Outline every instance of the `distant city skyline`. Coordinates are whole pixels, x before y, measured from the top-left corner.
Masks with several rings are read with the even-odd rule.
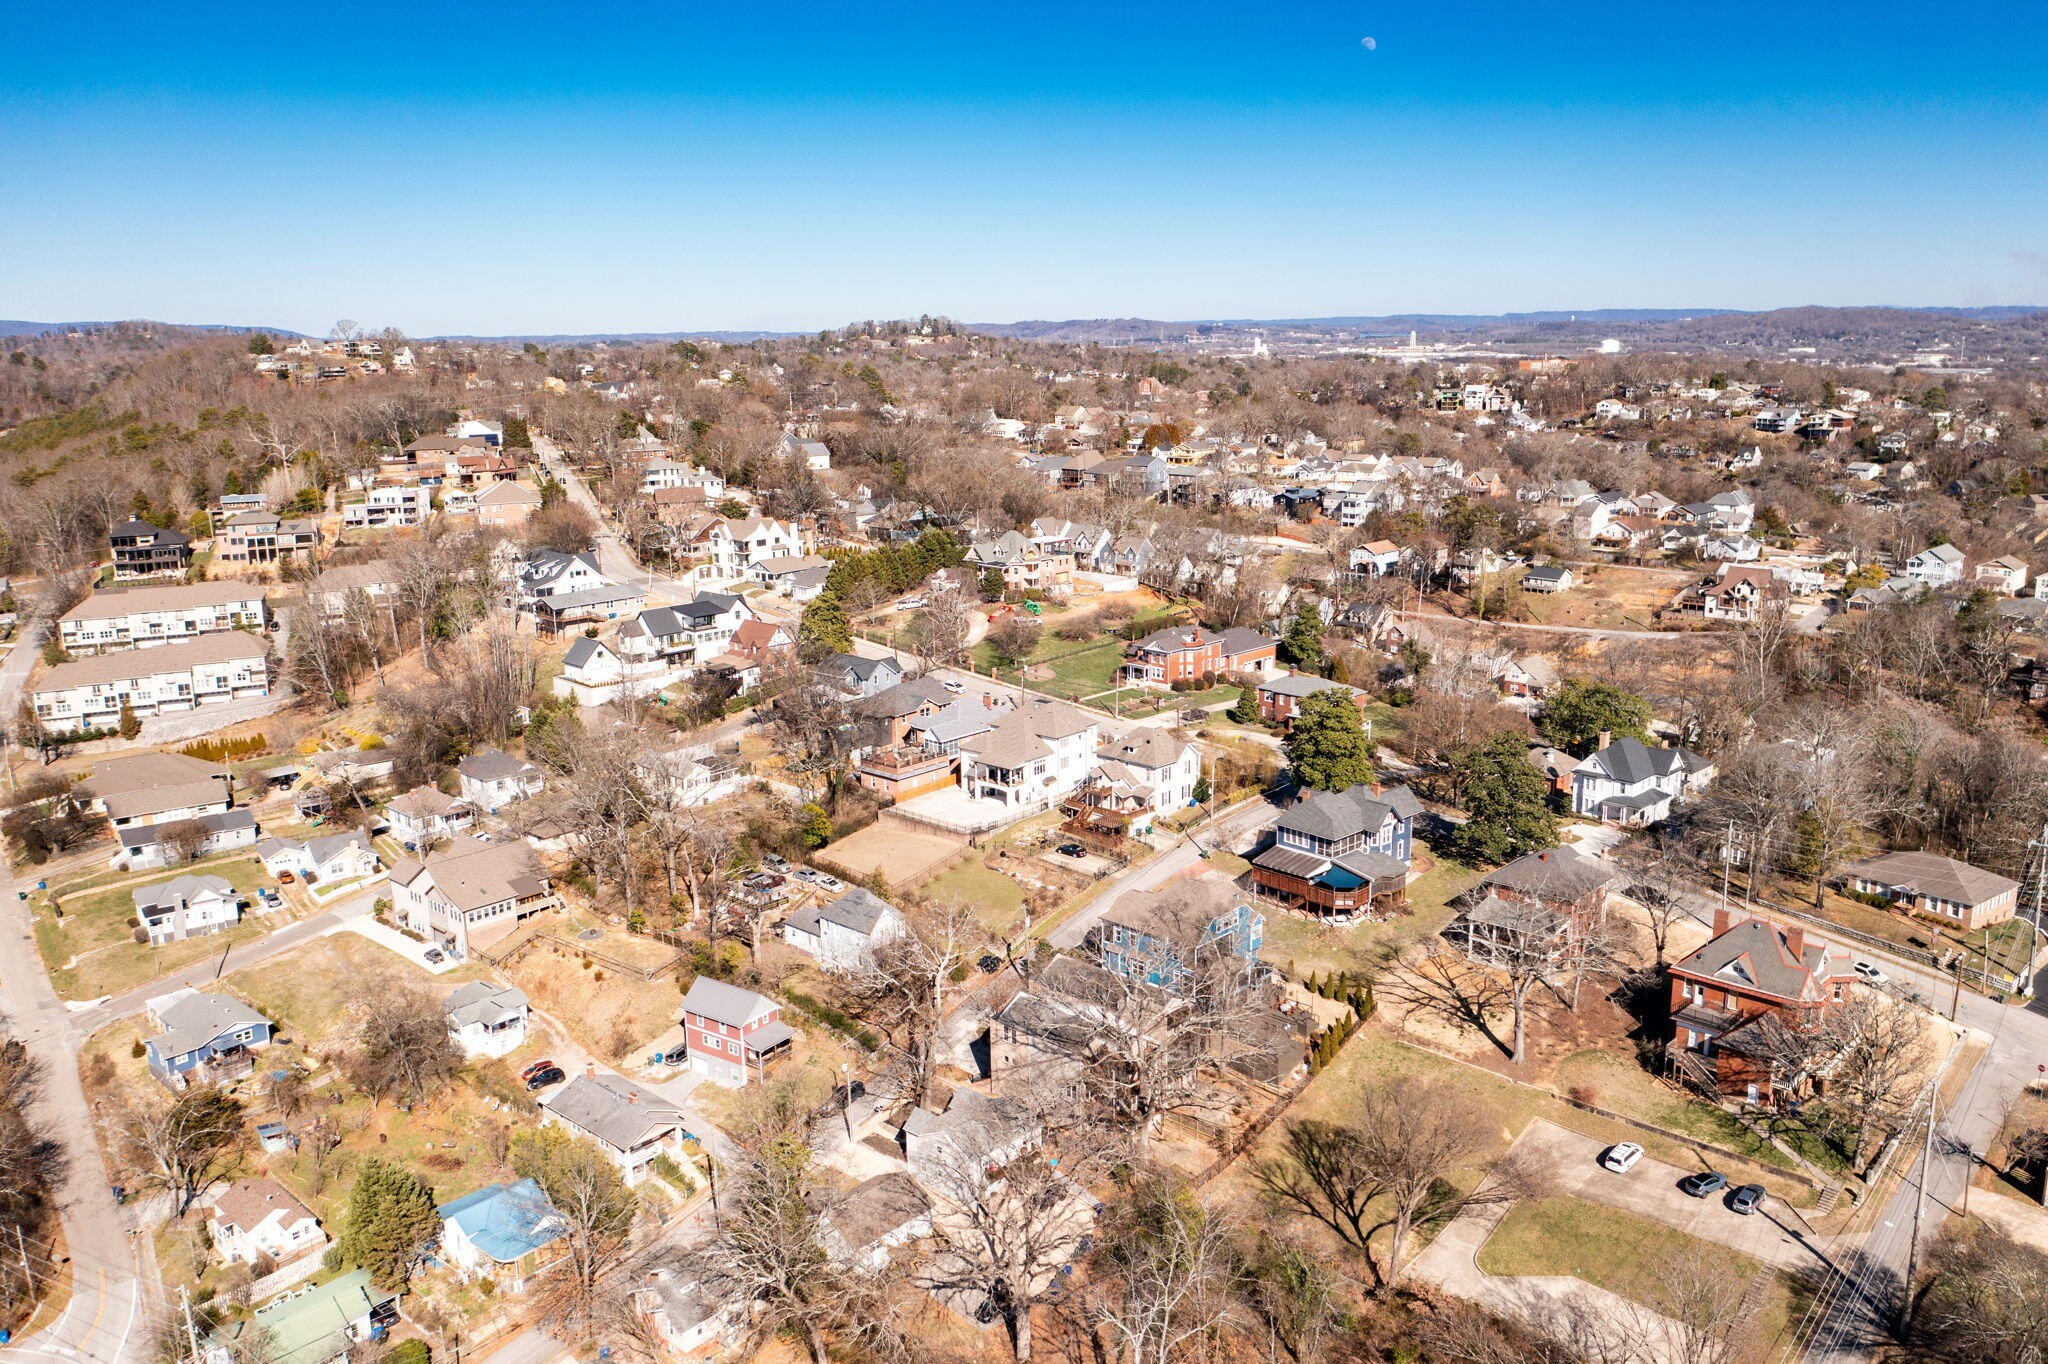
[[[981,322],[1131,316],[1172,320],[1683,307],[2022,305],[2048,296],[2048,8],[2022,7],[1970,25],[1892,3],[1724,6],[1706,17],[1600,3],[1544,8],[1485,1],[1432,11],[1332,5],[964,9],[917,2],[858,10],[796,4],[773,12],[616,7],[584,18],[552,6],[449,3],[393,14],[335,9],[304,30],[160,6],[100,5],[82,42],[75,13],[12,12],[0,32],[18,59],[0,71],[11,132],[0,154],[0,316],[51,321],[130,318],[278,326],[320,335],[340,316],[421,335],[811,330],[926,311]]]

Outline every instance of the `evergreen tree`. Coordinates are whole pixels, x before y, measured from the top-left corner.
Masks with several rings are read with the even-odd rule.
[[[1245,725],[1251,725],[1259,722],[1260,716],[1256,687],[1251,683],[1241,684],[1239,698],[1227,713],[1227,718],[1234,723]]]
[[[1280,641],[1279,652],[1294,668],[1314,671],[1322,668],[1327,658],[1323,644],[1323,621],[1317,609],[1312,603],[1304,603],[1290,620]]]
[[[1205,805],[1212,798],[1213,792],[1209,779],[1205,776],[1199,776],[1193,786],[1191,792],[1192,800],[1199,805]]]
[[[403,1289],[425,1250],[440,1230],[440,1220],[432,1193],[422,1180],[403,1167],[372,1157],[363,1162],[350,1195],[344,1224],[338,1243],[343,1258],[370,1271],[374,1282],[385,1289]]]
[[[1547,782],[1529,759],[1524,739],[1505,732],[1455,756],[1451,764],[1460,784],[1469,818],[1454,834],[1453,847],[1458,858],[1474,865],[1497,865],[1529,852],[1554,847],[1557,841],[1557,819],[1549,807]]]
[[[1304,698],[1283,747],[1300,785],[1313,790],[1340,791],[1374,778],[1370,742],[1364,733],[1357,705],[1349,692],[1331,689]]]
[[[797,632],[800,655],[807,661],[816,662],[833,653],[850,653],[854,647],[850,624],[843,605],[838,596],[828,590],[812,600],[803,610]]]
[[[132,740],[138,737],[141,731],[141,722],[130,703],[124,699],[120,707],[117,724],[119,733],[122,738]]]
[[[833,829],[829,814],[817,803],[807,803],[800,810],[799,832],[807,848],[821,848],[832,839]]]
[[[1647,740],[1651,709],[1645,698],[1611,684],[1572,678],[1565,681],[1548,700],[1537,727],[1548,741],[1581,757],[1593,751],[1603,730],[1615,738],[1631,737]]]
[[[1005,592],[1004,579],[1000,569],[990,568],[982,573],[980,579],[980,590],[984,601],[992,602],[1001,600]]]

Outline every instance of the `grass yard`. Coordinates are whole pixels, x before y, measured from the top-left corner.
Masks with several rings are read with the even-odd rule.
[[[261,919],[252,912],[225,932],[154,946],[133,941],[138,924],[133,895],[135,890],[165,883],[194,869],[186,868],[111,887],[57,896],[64,913],[59,917],[47,896],[38,896],[33,905],[35,938],[54,988],[66,999],[91,999],[132,989],[247,941],[260,938],[277,925],[276,915]],[[259,863],[245,855],[208,862],[195,870],[222,877],[246,896],[270,881]]]
[[[986,866],[979,857],[970,856],[916,888],[921,896],[937,900],[957,900],[973,907],[978,921],[992,935],[1002,937],[1013,933],[1023,922],[1024,890],[1015,880]]]
[[[338,1034],[349,999],[358,993],[381,994],[413,986],[443,996],[467,981],[490,977],[483,965],[469,961],[442,975],[432,976],[384,947],[357,933],[343,932],[314,938],[272,961],[227,976],[224,983],[279,1025],[281,1034],[317,1051]]]
[[[1697,1238],[1629,1212],[1568,1197],[1549,1197],[1525,1201],[1512,1209],[1480,1250],[1476,1262],[1485,1273],[1506,1276],[1573,1276],[1657,1311],[1665,1294],[1665,1278],[1678,1266],[1699,1268],[1718,1281],[1747,1282],[1762,1272],[1770,1282],[1753,1316],[1745,1321],[1735,1358],[1766,1360],[1795,1314],[1803,1312],[1812,1292],[1807,1285],[1731,1248]]]
[[[2035,952],[2037,936],[2030,923],[2015,918],[1977,930],[1961,940],[1967,951],[1966,962],[1972,965],[1988,964],[1993,969],[2012,974],[2026,974]]]
[[[1614,1111],[1736,1151],[1766,1165],[1789,1170],[1794,1162],[1746,1128],[1728,1111],[1692,1098],[1657,1081],[1631,1057],[1590,1049],[1562,1059],[1553,1070],[1553,1088]],[[1810,1131],[1794,1123],[1780,1123],[1776,1134],[1819,1167],[1841,1174],[1848,1168],[1843,1156]]]

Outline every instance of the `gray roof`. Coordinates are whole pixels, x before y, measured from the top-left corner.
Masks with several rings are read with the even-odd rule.
[[[1034,695],[1000,718],[986,734],[969,736],[961,745],[982,761],[998,767],[1017,767],[1049,754],[1051,750],[1046,740],[1071,736],[1095,727],[1096,720],[1071,706],[1048,698]]]
[[[840,1243],[842,1255],[855,1255],[930,1213],[930,1201],[906,1172],[892,1171],[866,1179],[845,1194],[822,1215],[822,1230]]]
[[[253,812],[246,810],[229,810],[197,817],[195,821],[211,835],[245,828],[253,829],[258,826]],[[137,849],[156,845],[161,842],[164,831],[174,825],[168,823],[132,827],[119,831],[121,842],[125,848]]]
[[[2011,879],[1938,854],[1916,851],[1891,853],[1852,865],[1845,873],[1850,877],[1890,885],[1913,893],[1956,904],[1975,906],[2015,890],[2019,883]]]
[[[194,899],[207,895],[222,895],[235,899],[236,893],[232,884],[220,876],[184,874],[160,884],[134,888],[131,894],[138,911],[145,914],[170,912]]]
[[[1277,647],[1277,640],[1258,631],[1243,627],[1235,627],[1222,631],[1219,638],[1224,654],[1229,657]]]
[[[775,1011],[778,1006],[771,1000],[752,991],[700,975],[693,982],[682,1003],[682,1010],[738,1027]]]
[[[949,705],[953,697],[933,679],[915,679],[897,683],[855,703],[854,708],[857,714],[871,718],[897,718],[912,715],[927,704]]]
[[[1422,808],[1411,790],[1404,785],[1377,792],[1371,785],[1359,784],[1340,792],[1318,792],[1286,811],[1278,820],[1278,827],[1329,841],[1378,830],[1390,815],[1397,819],[1413,819]]]
[[[564,655],[564,666],[568,668],[581,668],[588,664],[601,650],[609,652],[598,640],[587,636],[578,636]]]
[[[957,743],[965,738],[991,730],[1000,713],[965,700],[956,700],[941,710],[913,722],[911,728],[924,734],[934,743]]]
[[[504,780],[524,775],[539,775],[539,770],[530,763],[494,748],[489,748],[468,757],[457,765],[457,772],[474,780],[485,782]]]
[[[557,614],[585,606],[598,605],[644,597],[640,590],[624,586],[607,586],[547,596],[539,599],[536,608]]]
[[[895,912],[893,907],[864,888],[855,887],[837,899],[819,907],[820,918],[847,928],[863,936],[872,936],[884,916]]]
[[[1550,902],[1575,902],[1611,883],[1614,875],[1597,860],[1569,847],[1557,847],[1526,854],[1498,868],[1483,880],[1483,887],[1504,889]]]
[[[553,1115],[617,1148],[631,1150],[662,1129],[681,1126],[683,1111],[645,1088],[614,1074],[577,1077],[554,1095],[545,1105]]]
[[[490,1024],[525,1011],[530,1003],[521,990],[484,981],[473,981],[458,987],[444,1003],[444,1013],[455,1026],[460,1027],[473,1023]]]
[[[1591,754],[1579,764],[1577,770],[1608,777],[1623,784],[1632,784],[1680,771],[1696,771],[1705,765],[1705,760],[1683,748],[1653,748],[1633,737],[1624,737]]]
[[[1146,768],[1160,768],[1174,766],[1187,751],[1187,744],[1166,730],[1154,727],[1133,728],[1121,739],[1113,740],[1098,747],[1095,754],[1098,758]]]
[[[227,1032],[253,1024],[269,1024],[270,1020],[242,1001],[229,996],[187,990],[151,1002],[151,1008],[165,1030],[150,1040],[159,1055],[167,1059],[186,1054],[206,1045]]]
[[[466,912],[502,901],[545,893],[546,887],[529,847],[522,842],[488,843],[466,836],[456,836],[445,849],[428,856],[423,863],[404,858],[392,870],[392,880],[399,885],[409,884],[423,873],[431,875],[435,887],[457,910]]]
[[[1539,566],[1530,568],[1525,575],[1525,581],[1532,579],[1548,582],[1562,582],[1570,573],[1569,568],[1564,566]]]
[[[126,680],[187,671],[195,667],[265,658],[265,642],[244,630],[229,630],[205,634],[191,641],[144,649],[121,650],[80,658],[49,669],[33,686],[37,693],[66,690],[89,685],[104,685]]]
[[[1296,672],[1271,678],[1259,684],[1258,690],[1281,696],[1301,698],[1334,689],[1357,694],[1359,689],[1312,674]]]
[[[1751,987],[1763,993],[1786,1000],[1815,1000],[1824,998],[1830,979],[1851,975],[1850,956],[1835,945],[1817,937],[1806,936],[1800,955],[1791,952],[1788,929],[1754,916],[1740,921],[1672,966],[1672,970]]]

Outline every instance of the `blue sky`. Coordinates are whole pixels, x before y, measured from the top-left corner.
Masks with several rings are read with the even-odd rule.
[[[1888,3],[1568,4],[967,4],[562,6],[423,0],[409,5],[5,7],[0,28],[0,317],[51,320],[130,317],[271,324],[321,332],[340,316],[424,334],[821,327],[928,311],[976,321],[1123,315],[1176,318],[1613,307],[2048,303],[2048,6],[2024,3],[1943,11]]]

